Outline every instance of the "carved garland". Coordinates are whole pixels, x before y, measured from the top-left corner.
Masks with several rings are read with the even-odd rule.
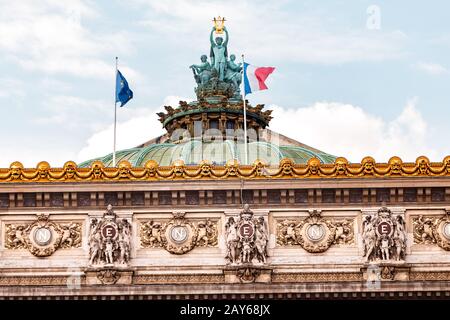
[[[450,156],[445,157],[442,163],[431,163],[428,158],[422,156],[418,158],[415,163],[403,163],[401,159],[395,156],[389,159],[388,163],[376,163],[372,157],[366,157],[359,163],[349,163],[347,159],[340,157],[335,160],[334,164],[322,164],[318,158],[310,158],[307,164],[294,164],[293,160],[286,158],[281,160],[279,166],[268,166],[258,159],[250,166],[242,166],[235,160],[229,161],[225,166],[213,165],[206,161],[202,161],[200,165],[186,166],[182,160],[176,160],[171,166],[163,167],[153,160],[149,160],[143,167],[134,167],[126,160],[119,162],[118,167],[107,167],[100,161],[94,161],[90,168],[78,168],[75,162],[71,161],[65,163],[63,168],[51,168],[47,162],[40,162],[35,169],[25,167],[19,162],[13,162],[7,169],[0,169],[0,183],[33,182],[69,182],[80,181],[84,182],[117,180],[124,181],[147,180],[200,179],[223,179],[234,178],[238,179],[275,178],[359,178],[414,177],[450,176]]]

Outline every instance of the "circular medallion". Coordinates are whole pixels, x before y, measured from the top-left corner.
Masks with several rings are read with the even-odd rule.
[[[388,222],[382,221],[384,222],[379,223],[377,227],[377,230],[380,235],[389,235],[393,232],[391,224],[388,223]]]
[[[189,230],[184,226],[173,226],[170,231],[170,235],[171,239],[177,243],[182,243],[186,241],[188,237],[189,233]]]
[[[450,222],[446,222],[443,226],[442,228],[443,234],[449,241],[450,239]]]
[[[37,228],[34,233],[34,240],[38,245],[43,246],[48,245],[50,242],[52,238],[52,233],[50,229],[45,227],[39,227],[41,228]]]
[[[104,226],[101,231],[103,237],[106,238],[115,239],[117,236],[118,234],[116,225],[108,224]]]
[[[254,233],[254,228],[252,224],[250,223],[244,223],[240,226],[239,230],[241,237],[248,238],[249,238],[253,237]]]
[[[308,239],[314,242],[320,241],[325,235],[325,230],[322,224],[312,224],[307,227],[306,232]]]

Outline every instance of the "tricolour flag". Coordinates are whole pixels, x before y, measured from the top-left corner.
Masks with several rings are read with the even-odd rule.
[[[259,67],[253,66],[247,63],[244,63],[244,81],[245,95],[256,91],[268,89],[265,83],[266,78],[276,69],[273,67]]]
[[[116,81],[116,102],[121,102],[120,108],[121,107],[123,107],[129,100],[133,98],[133,93],[131,89],[130,89],[127,81],[124,76],[123,76],[119,70],[117,70]]]

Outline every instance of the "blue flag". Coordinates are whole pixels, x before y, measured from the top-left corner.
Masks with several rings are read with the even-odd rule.
[[[129,100],[133,98],[133,94],[132,90],[130,90],[128,83],[124,76],[123,76],[119,70],[117,70],[116,83],[116,102],[121,102],[120,108],[121,107],[123,107]]]

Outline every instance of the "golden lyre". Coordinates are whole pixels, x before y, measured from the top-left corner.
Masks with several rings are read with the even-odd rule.
[[[215,29],[216,33],[221,34],[223,33],[224,24],[225,20],[225,18],[223,17],[218,16],[218,17],[213,19]]]

